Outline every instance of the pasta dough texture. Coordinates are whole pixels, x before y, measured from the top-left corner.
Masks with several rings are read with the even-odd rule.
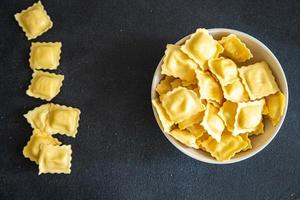
[[[30,63],[30,67],[33,69],[47,69],[52,70],[56,69],[59,65],[61,50],[62,45],[61,42],[41,42],[43,43],[37,42],[33,42],[31,45],[30,57],[29,61]]]
[[[29,40],[34,39],[39,36],[51,29],[53,25],[53,23],[48,15],[41,2],[39,1],[35,3],[30,7],[23,11],[19,13],[15,14],[15,18],[17,21],[19,25],[25,33],[25,34],[28,39]]]
[[[33,129],[38,129],[46,132],[50,134],[54,134],[58,133],[72,137],[76,137],[77,131],[79,124],[80,110],[76,108],[69,107],[61,105],[49,103],[50,104],[45,104],[30,111],[26,114],[24,116]]]
[[[49,145],[41,145],[40,148],[40,153],[38,163],[39,161],[39,174],[48,173],[59,173],[70,174],[71,172],[71,159],[72,161],[71,153],[72,155],[71,145],[64,145],[60,146],[48,144]]]
[[[286,105],[284,94],[280,91],[269,67],[265,61],[243,66],[243,62],[250,63],[253,56],[250,50],[236,35],[225,36],[218,42],[204,29],[197,29],[183,45],[168,45],[163,60],[161,72],[164,76],[156,87],[157,96],[152,101],[153,108],[159,119],[163,131],[185,146],[201,151],[207,152],[218,161],[225,161],[230,159],[238,153],[252,149],[252,137],[257,137],[264,133],[264,122],[269,118],[274,126],[278,124],[284,112]],[[43,108],[39,112],[43,112]]]
[[[47,72],[39,71],[35,70],[32,75],[32,79],[27,91],[26,92],[27,95],[32,97],[39,98],[44,100],[51,101],[60,91],[61,86],[65,76]]]

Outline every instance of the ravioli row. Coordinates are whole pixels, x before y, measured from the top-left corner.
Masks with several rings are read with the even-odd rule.
[[[64,145],[57,139],[52,136],[55,134],[60,134],[72,137],[76,137],[80,116],[80,111],[79,109],[51,103],[47,103],[35,108],[24,115],[24,116],[33,129],[33,132],[27,144],[23,150],[23,155],[27,158],[39,165],[39,174],[46,173],[71,173],[71,168],[72,152],[71,145]],[[39,98],[43,100],[50,101],[59,94],[62,83],[64,79],[63,75],[42,71],[40,70],[56,70],[60,63],[61,49],[62,45],[61,42],[32,42],[30,50],[29,61],[30,66],[33,71],[31,82],[26,92],[27,95],[35,98]],[[53,24],[44,7],[40,1],[39,1],[21,12],[16,14],[15,18],[29,40],[36,38],[51,29]]]
[[[262,134],[264,130],[263,116],[270,118],[274,127],[279,122],[284,110],[285,104],[285,97],[280,90],[268,65],[265,61],[255,63],[251,65],[239,67],[243,62],[250,60],[253,56],[250,50],[236,35],[231,34],[218,41],[213,38],[206,29],[198,29],[182,46],[168,44],[161,68],[161,73],[165,76],[156,87],[158,98],[151,101],[155,108],[164,131],[174,137],[175,139],[188,146],[197,149],[201,149],[209,153],[218,160],[223,161],[227,160],[234,156],[237,152],[245,151],[252,148],[251,141],[249,136]]]

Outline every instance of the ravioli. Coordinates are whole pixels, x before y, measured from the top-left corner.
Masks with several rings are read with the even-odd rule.
[[[186,119],[204,110],[205,108],[204,106],[195,92],[191,90],[187,89],[183,87],[177,87],[163,96],[161,100],[163,108],[167,111],[166,112],[172,121],[176,123],[181,122]]]
[[[61,86],[64,79],[64,76],[58,74],[40,71],[34,70],[32,77],[31,83],[28,88],[26,92],[27,95],[35,98],[39,98],[43,100],[51,101],[55,96],[57,96],[60,91]]]
[[[265,99],[261,99],[256,101],[244,103],[238,103],[237,112],[236,112],[234,128],[233,135],[237,135],[243,133],[251,132],[255,130],[256,130],[256,128],[262,120],[262,115],[263,107],[265,103]]]
[[[237,108],[237,104],[229,101],[225,101],[227,102],[224,102],[218,113],[218,114],[224,122],[226,127],[228,131],[232,132],[234,129],[235,117]]]
[[[40,146],[43,144],[49,144],[56,145],[60,145],[61,143],[58,139],[54,138],[49,134],[41,131],[37,129],[33,130],[33,133],[30,139],[27,144],[24,148],[23,150],[23,154],[25,158],[29,158],[30,160],[36,162],[38,165],[38,158],[40,150]]]
[[[173,125],[174,124],[170,119],[168,115],[164,109],[159,102],[158,99],[154,99],[153,101],[152,99],[152,104],[156,111],[160,120],[161,124],[165,133],[166,132],[168,133],[171,129],[171,128]]]
[[[209,70],[216,76],[222,86],[225,86],[232,83],[236,80],[238,79],[238,73],[236,64],[230,59],[229,59],[221,57],[220,58],[216,58],[212,59],[209,60],[208,63]]]
[[[169,134],[177,140],[183,144],[184,144],[189,147],[196,148],[194,149],[199,149],[199,147],[197,143],[197,139],[199,139],[202,135],[201,133],[197,132],[191,132],[183,130],[177,129],[173,129]]]
[[[39,36],[51,29],[53,25],[53,23],[47,13],[44,7],[40,1],[36,3],[19,13],[15,14],[15,18],[19,25],[25,33],[25,34],[28,39],[29,40],[34,39]]]
[[[270,95],[266,97],[266,104],[269,112],[268,113],[268,117],[271,119],[273,127],[274,126],[276,126],[279,122],[284,112],[285,104],[285,97],[282,92],[277,92],[276,94]]]
[[[225,128],[225,126],[222,119],[219,117],[218,112],[219,110],[215,107],[212,104],[208,103],[206,108],[203,120],[201,123],[201,124],[211,137],[215,139],[216,141],[220,142],[221,140],[221,136]]]
[[[274,77],[267,63],[263,61],[264,62],[259,62],[252,65],[245,66],[239,69],[238,70],[243,83],[244,84],[247,91],[251,100],[259,99],[275,93],[279,91],[279,89],[276,82]]]
[[[215,40],[213,38],[208,32],[206,29],[197,29],[195,33],[192,34],[188,40],[186,40],[185,44],[181,46],[181,50],[185,53],[196,62],[200,66],[202,70],[206,69],[207,62],[209,59],[218,57],[219,54],[223,52],[223,47]]]
[[[64,145],[60,146],[48,144],[49,145],[41,145],[40,148],[40,152],[38,161],[39,165],[39,174],[52,173],[58,173],[70,174],[71,172],[71,165],[72,155],[71,157],[72,152],[71,145]]]
[[[246,44],[241,41],[236,35],[232,34],[222,38],[219,42],[223,47],[224,49],[223,55],[230,58],[236,62],[239,63],[244,62],[252,58],[253,56],[250,50],[250,49],[247,48]]]
[[[248,144],[248,142],[244,140],[241,136],[234,136],[231,134],[227,132],[223,133],[219,142],[217,142],[214,138],[210,137],[206,140],[201,143],[204,149],[208,152],[219,161],[224,161],[228,160],[234,156],[237,153],[241,151],[246,148],[247,148]]]
[[[43,43],[37,42],[33,42],[31,45],[30,57],[29,61],[30,63],[30,67],[33,69],[47,69],[52,70],[56,69],[59,65],[61,51],[62,43],[60,42],[41,42]]]
[[[222,87],[224,94],[224,98],[228,100],[236,103],[240,102],[244,102],[249,101],[249,97],[247,92],[244,87],[240,79],[236,79],[234,82],[225,86],[222,86]]]
[[[204,114],[203,110],[202,112],[200,112],[194,115],[187,119],[183,120],[183,121],[178,123],[178,127],[182,130],[187,128],[195,124],[200,124],[201,120],[202,121]]]
[[[165,56],[163,60],[163,63],[161,67],[162,70],[161,73],[170,76],[176,77],[184,80],[191,81],[195,80],[195,71],[193,71],[197,68],[197,64],[192,60],[185,54],[180,50],[180,46],[176,45],[174,45],[168,44],[165,52]]]
[[[170,83],[176,78],[169,76],[165,76],[164,79],[162,79],[156,87],[156,92],[160,95],[162,95],[166,93],[171,90],[172,90],[172,87]]]
[[[198,83],[199,88],[200,92],[200,98],[203,99],[207,100],[211,100],[215,101],[220,104],[222,102],[223,96],[223,95],[221,87],[217,81],[213,78],[209,72],[203,72],[199,70],[196,71],[196,72]]]

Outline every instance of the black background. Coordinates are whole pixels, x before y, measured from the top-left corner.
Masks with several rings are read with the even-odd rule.
[[[300,126],[299,122],[300,100],[299,74],[300,36],[300,3],[296,1],[215,1],[175,1],[167,0],[157,1],[73,0],[44,0],[43,3],[54,23],[54,27],[33,41],[61,41],[63,45],[61,63],[58,72],[65,75],[62,90],[53,102],[78,107],[82,110],[79,132],[75,139],[58,136],[64,143],[72,145],[73,152],[72,171],[71,175],[38,175],[37,165],[22,156],[22,148],[27,143],[32,131],[22,115],[31,109],[45,102],[25,95],[32,73],[28,63],[30,43],[12,16],[35,2],[30,0],[3,0],[0,4],[0,101],[0,199],[219,199],[272,199],[300,199]],[[205,164],[187,157],[172,146],[163,135],[155,122],[150,102],[150,88],[153,74],[167,43],[173,43],[186,35],[195,31],[199,27],[211,28],[220,27],[236,29],[247,33],[259,39],[269,47],[281,62],[288,80],[290,95],[289,107],[286,119],[278,135],[269,146],[257,155],[243,162],[224,166]]]

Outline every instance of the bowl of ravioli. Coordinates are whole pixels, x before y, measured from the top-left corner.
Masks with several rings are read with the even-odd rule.
[[[228,164],[244,160],[256,154],[266,147],[275,137],[283,123],[288,108],[288,84],[282,66],[272,52],[261,42],[248,34],[236,30],[220,28],[210,29],[199,28],[193,33],[183,38],[174,44],[167,44],[165,53],[158,65],[153,77],[151,92],[152,106],[155,118],[162,132],[173,145],[179,150],[190,157],[203,162],[215,164]]]

